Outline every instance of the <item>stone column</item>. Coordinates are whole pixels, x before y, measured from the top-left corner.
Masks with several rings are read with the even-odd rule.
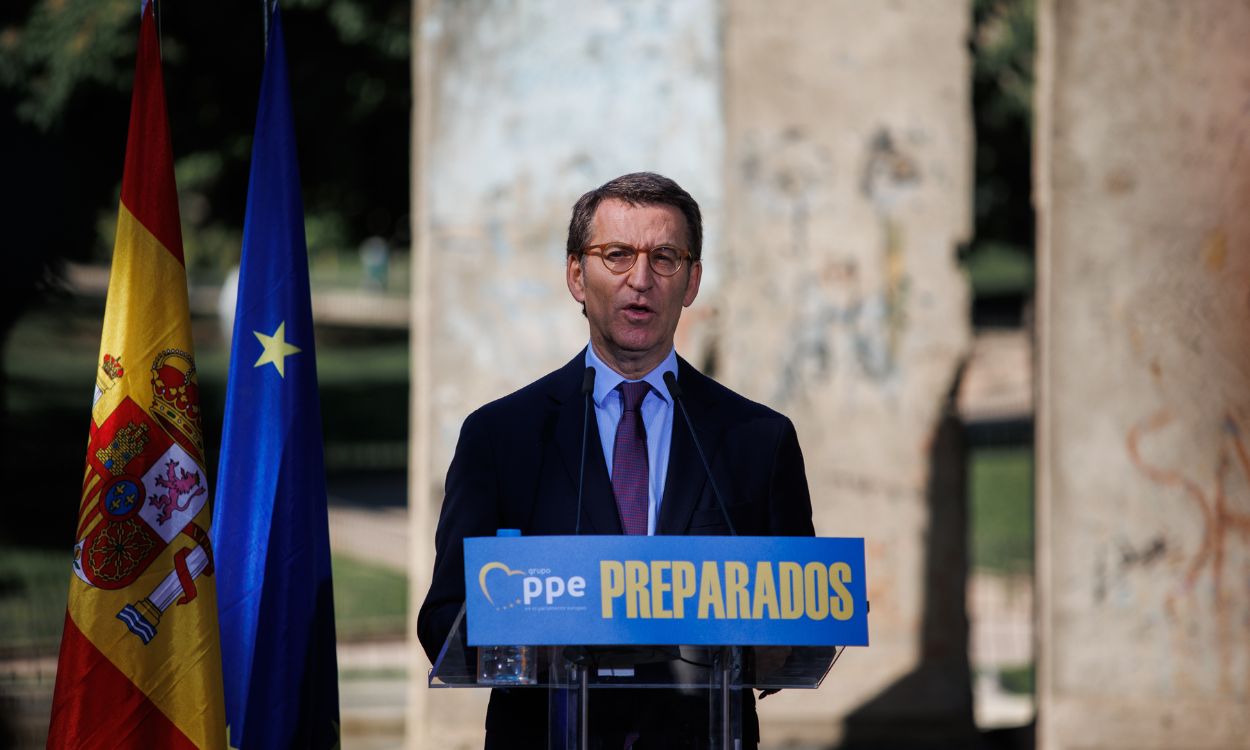
[[[765,742],[827,742],[847,726],[847,740],[898,737],[911,726],[929,739],[966,739],[972,730],[964,585],[966,569],[961,433],[948,417],[948,401],[970,341],[967,285],[956,264],[957,246],[970,235],[972,140],[970,110],[969,9],[966,3],[819,1],[758,3],[753,0],[728,0],[726,24],[726,278],[716,373],[726,384],[793,417],[805,452],[819,535],[866,537],[872,647],[847,651],[820,692],[787,692],[760,705]]]
[[[410,506],[411,510],[413,618],[428,586],[433,534],[442,497],[442,483],[464,416],[480,405],[511,392],[567,362],[588,340],[587,327],[564,282],[564,245],[571,207],[580,194],[622,173],[651,169],[674,178],[701,202],[709,248],[719,243],[723,145],[719,5],[713,0],[613,2],[417,0],[414,13],[414,210],[416,239],[413,286],[413,407]],[[427,660],[414,656],[409,734],[411,747],[481,747],[487,694],[485,690],[426,690]],[[717,274],[708,273],[694,314],[685,319],[679,348],[697,354],[714,300]]]
[[[1039,740],[1042,748],[1245,748],[1250,731],[1250,354],[1250,3],[1234,1],[1056,0],[1041,3],[1036,188],[1039,213],[1039,386],[1038,432]]]

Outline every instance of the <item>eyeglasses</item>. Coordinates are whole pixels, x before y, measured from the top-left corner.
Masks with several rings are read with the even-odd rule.
[[[687,250],[665,245],[661,245],[648,249],[641,249],[625,243],[613,242],[588,246],[583,249],[583,255],[598,255],[607,269],[614,274],[624,274],[633,268],[639,255],[644,253],[648,255],[648,262],[652,271],[661,276],[667,277],[672,276],[679,271],[690,254]]]

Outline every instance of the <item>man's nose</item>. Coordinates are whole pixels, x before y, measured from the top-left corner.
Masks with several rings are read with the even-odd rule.
[[[650,288],[654,283],[654,273],[650,266],[650,258],[648,254],[640,253],[637,258],[633,266],[627,273],[627,282],[631,288],[640,291],[644,291]]]

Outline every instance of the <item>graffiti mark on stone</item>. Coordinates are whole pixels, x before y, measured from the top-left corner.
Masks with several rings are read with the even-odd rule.
[[[1161,536],[1157,536],[1145,546],[1136,549],[1125,543],[1121,543],[1119,551],[1120,557],[1121,567],[1148,566],[1160,560],[1166,552],[1167,546],[1165,539]]]
[[[1226,487],[1234,472],[1240,473],[1246,482],[1250,483],[1250,453],[1237,420],[1227,412],[1223,418],[1214,475],[1207,484],[1191,476],[1192,469],[1181,469],[1165,465],[1162,460],[1143,457],[1142,446],[1152,436],[1165,430],[1175,420],[1169,409],[1161,409],[1133,426],[1127,437],[1127,450],[1133,465],[1149,480],[1156,485],[1175,489],[1187,497],[1194,510],[1201,514],[1203,525],[1202,538],[1198,549],[1188,561],[1180,593],[1188,594],[1200,578],[1209,572],[1215,596],[1216,608],[1222,608],[1224,603],[1223,580],[1226,554],[1236,541],[1250,548],[1250,514],[1246,498],[1231,499]],[[1163,554],[1164,548],[1160,539],[1157,553],[1152,549],[1147,549],[1144,558]]]
[[[782,404],[808,381],[827,379],[842,367],[882,388],[896,381],[905,331],[911,286],[905,254],[906,236],[899,213],[922,182],[917,160],[898,146],[888,129],[875,132],[866,145],[859,190],[878,216],[881,241],[877,252],[829,251],[838,238],[811,236],[812,216],[832,209],[820,202],[828,199],[828,186],[834,182],[834,165],[828,153],[795,129],[767,138],[748,138],[747,156],[741,164],[742,176],[757,210],[786,218],[777,224],[788,228],[785,237],[776,237],[776,250],[804,265],[806,272],[799,275],[790,290],[780,291],[795,311],[790,343],[783,359],[775,400]]]

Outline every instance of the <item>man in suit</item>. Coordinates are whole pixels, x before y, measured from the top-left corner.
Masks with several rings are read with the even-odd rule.
[[[718,384],[675,355],[673,340],[681,310],[695,302],[701,278],[702,223],[698,203],[672,180],[649,172],[622,176],[583,196],[573,208],[566,250],[566,284],[588,320],[590,345],[563,367],[516,392],[478,409],[465,420],[446,480],[445,496],[435,538],[436,556],[432,585],[418,617],[418,636],[433,662],[464,600],[463,538],[494,535],[498,528],[517,528],[525,535],[614,534],[726,535],[725,510],[739,535],[813,535],[811,508],[801,452],[791,420]],[[614,748],[695,747],[707,733],[707,699],[658,691],[596,690],[590,713],[595,745]],[[542,747],[546,737],[546,690],[493,690],[486,720],[487,747]],[[744,691],[743,733],[750,746],[758,741],[758,724],[750,691]],[[584,467],[582,457],[585,398],[582,389],[587,368],[595,370]],[[727,508],[721,509],[691,436],[696,431]],[[664,381],[665,372],[674,372],[689,416],[689,426]],[[583,477],[581,517],[577,517],[579,477]]]

